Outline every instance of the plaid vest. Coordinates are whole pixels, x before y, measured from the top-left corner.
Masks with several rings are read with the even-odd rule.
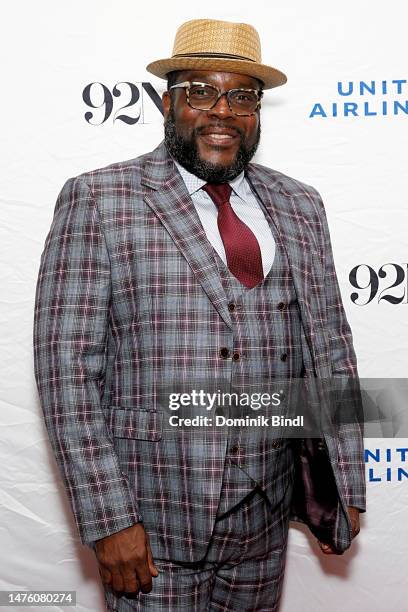
[[[303,370],[303,361],[301,343],[301,322],[296,295],[285,250],[267,212],[266,214],[276,243],[275,257],[271,269],[261,283],[251,289],[246,288],[229,270],[216,252],[215,256],[223,287],[228,299],[233,325],[232,367],[230,381],[230,392],[253,394],[267,392],[276,392],[273,379],[301,378]],[[218,518],[233,507],[258,485],[265,491],[273,505],[279,503],[284,496],[287,486],[292,482],[293,472],[292,450],[288,441],[280,440],[267,426],[228,427],[228,442],[224,467],[223,482],[217,514]],[[248,406],[247,410],[239,410],[239,416],[257,417],[257,412]],[[233,406],[229,416],[234,416]]]

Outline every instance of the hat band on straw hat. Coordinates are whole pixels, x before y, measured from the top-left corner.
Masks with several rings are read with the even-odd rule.
[[[205,53],[204,52],[192,53],[189,53],[182,54],[176,54],[172,56],[172,58],[185,57],[197,57],[208,58],[233,59],[249,61],[254,62],[256,61],[252,59],[245,56],[241,56],[232,54],[220,53],[213,53],[209,52]]]

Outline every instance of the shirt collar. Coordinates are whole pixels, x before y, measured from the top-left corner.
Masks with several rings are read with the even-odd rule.
[[[187,188],[189,195],[191,195],[202,188],[206,183],[206,181],[202,179],[191,173],[187,170],[173,158],[173,160]],[[238,176],[229,182],[229,184],[233,190],[240,198],[245,199],[245,181],[244,170]]]

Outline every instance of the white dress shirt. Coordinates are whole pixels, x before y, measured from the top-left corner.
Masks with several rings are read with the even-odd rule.
[[[269,224],[257,199],[244,175],[244,171],[229,183],[232,189],[230,200],[231,206],[238,217],[249,227],[256,237],[260,247],[264,278],[272,267],[275,254],[275,242]],[[188,171],[176,161],[174,160],[193,202],[208,239],[223,261],[227,266],[227,261],[224,246],[218,229],[217,220],[218,210],[216,205],[211,198],[202,188],[206,182]]]

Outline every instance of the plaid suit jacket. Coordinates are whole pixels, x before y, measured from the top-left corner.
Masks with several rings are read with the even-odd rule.
[[[57,199],[52,224],[42,253],[35,300],[34,333],[35,376],[49,438],[62,475],[82,542],[92,546],[94,541],[143,520],[154,533],[153,552],[192,562],[204,556],[214,523],[221,486],[226,440],[221,434],[210,441],[196,439],[193,432],[180,431],[171,437],[166,430],[162,411],[157,409],[157,384],[208,379],[220,375],[219,338],[231,339],[231,318],[210,245],[183,182],[162,142],[152,153],[68,179]],[[314,188],[261,165],[249,164],[247,178],[270,213],[286,247],[302,319],[306,377],[357,376],[356,359],[336,277],[327,222],[321,198]],[[343,426],[336,436],[326,436],[325,455],[337,494],[328,539],[341,551],[350,545],[350,523],[345,506],[353,505],[365,510],[365,484],[360,430]],[[293,518],[308,522],[315,531],[320,515],[309,496],[293,509]],[[317,469],[299,480],[324,489],[328,472]]]

